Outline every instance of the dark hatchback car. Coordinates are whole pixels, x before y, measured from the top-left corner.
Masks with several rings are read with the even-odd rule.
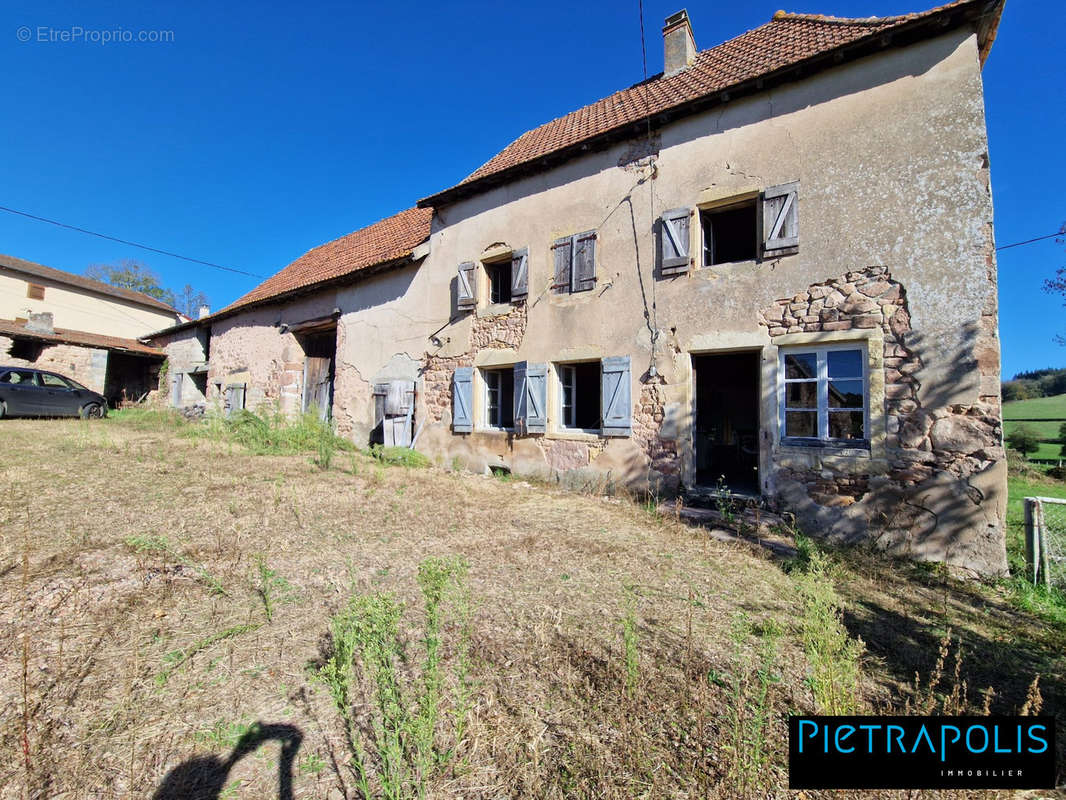
[[[100,418],[107,415],[107,403],[103,396],[66,377],[50,372],[29,368],[0,366],[0,418],[11,416],[80,416],[84,418]]]

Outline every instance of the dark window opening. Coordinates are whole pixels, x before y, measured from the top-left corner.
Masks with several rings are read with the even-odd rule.
[[[754,199],[745,203],[724,208],[701,211],[700,216],[703,234],[704,266],[754,260],[757,256],[757,224],[756,203]]]
[[[211,328],[209,327],[198,329],[197,335],[203,352],[203,360],[205,363],[209,362],[210,358]]]
[[[598,430],[601,426],[601,369],[599,361],[586,363],[562,365],[559,369],[561,389],[561,421],[564,428],[587,430]]]
[[[8,354],[10,358],[31,362],[35,362],[39,357],[44,347],[44,343],[37,341],[25,339],[13,339]]]
[[[513,428],[514,392],[514,368],[509,368],[484,371],[484,375],[486,390],[486,425],[491,428],[508,429]]]
[[[207,372],[202,372],[200,373],[190,373],[189,376],[195,389],[203,396],[200,402],[206,401],[207,389]]]
[[[512,261],[490,263],[485,265],[489,281],[489,303],[510,303],[512,298]]]

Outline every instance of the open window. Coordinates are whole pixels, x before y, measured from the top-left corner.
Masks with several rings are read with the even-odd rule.
[[[700,219],[702,232],[703,266],[709,266],[754,260],[758,250],[758,231],[757,198],[753,197],[737,203],[701,210]]]
[[[780,398],[782,442],[800,444],[842,444],[852,446],[866,446],[869,440],[868,427],[869,414],[867,360],[865,345],[847,344],[816,347],[801,347],[782,349],[780,356]]]
[[[509,257],[507,260],[485,263],[485,269],[488,280],[489,296],[488,301],[493,304],[503,304],[510,303],[512,299],[512,262]]]
[[[514,367],[509,367],[482,370],[482,376],[484,384],[484,423],[486,428],[500,430],[512,430],[514,423]]]
[[[572,431],[598,434],[604,436],[628,436],[631,432],[631,412],[630,359],[626,356],[608,358],[598,361],[560,364],[556,366],[559,389],[559,414],[558,427],[561,432]]]

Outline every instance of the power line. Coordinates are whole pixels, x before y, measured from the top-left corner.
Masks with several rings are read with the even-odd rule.
[[[0,206],[0,211],[6,212],[96,237],[163,255],[225,271],[261,279],[266,276],[209,262],[115,237],[39,216],[11,208]]]
[[[1066,236],[1066,225],[1065,227],[1054,233],[1038,237],[1023,241],[997,247],[996,250],[999,251],[1025,245],[1052,238],[1062,236]]]

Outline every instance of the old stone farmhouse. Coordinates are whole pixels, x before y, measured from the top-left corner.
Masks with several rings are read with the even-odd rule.
[[[889,18],[845,19],[785,13],[723,44],[699,52],[685,11],[665,20],[663,73],[525,133],[464,180],[399,214],[312,250],[221,312],[156,335],[169,356],[171,403],[319,412],[357,442],[415,443],[429,456],[476,470],[499,468],[576,485],[613,483],[665,492],[723,486],[793,512],[811,530],[845,541],[868,540],[889,551],[993,574],[1004,570],[1005,461],[1001,441],[996,270],[981,69],[993,43],[1002,1],[962,0],[922,13]]]
[[[155,387],[164,355],[160,348],[139,340],[144,336],[183,319],[175,309],[143,293],[113,286],[82,276],[13,257],[0,255],[0,364],[35,367],[63,374],[106,396],[112,406],[126,399],[137,401]]]

